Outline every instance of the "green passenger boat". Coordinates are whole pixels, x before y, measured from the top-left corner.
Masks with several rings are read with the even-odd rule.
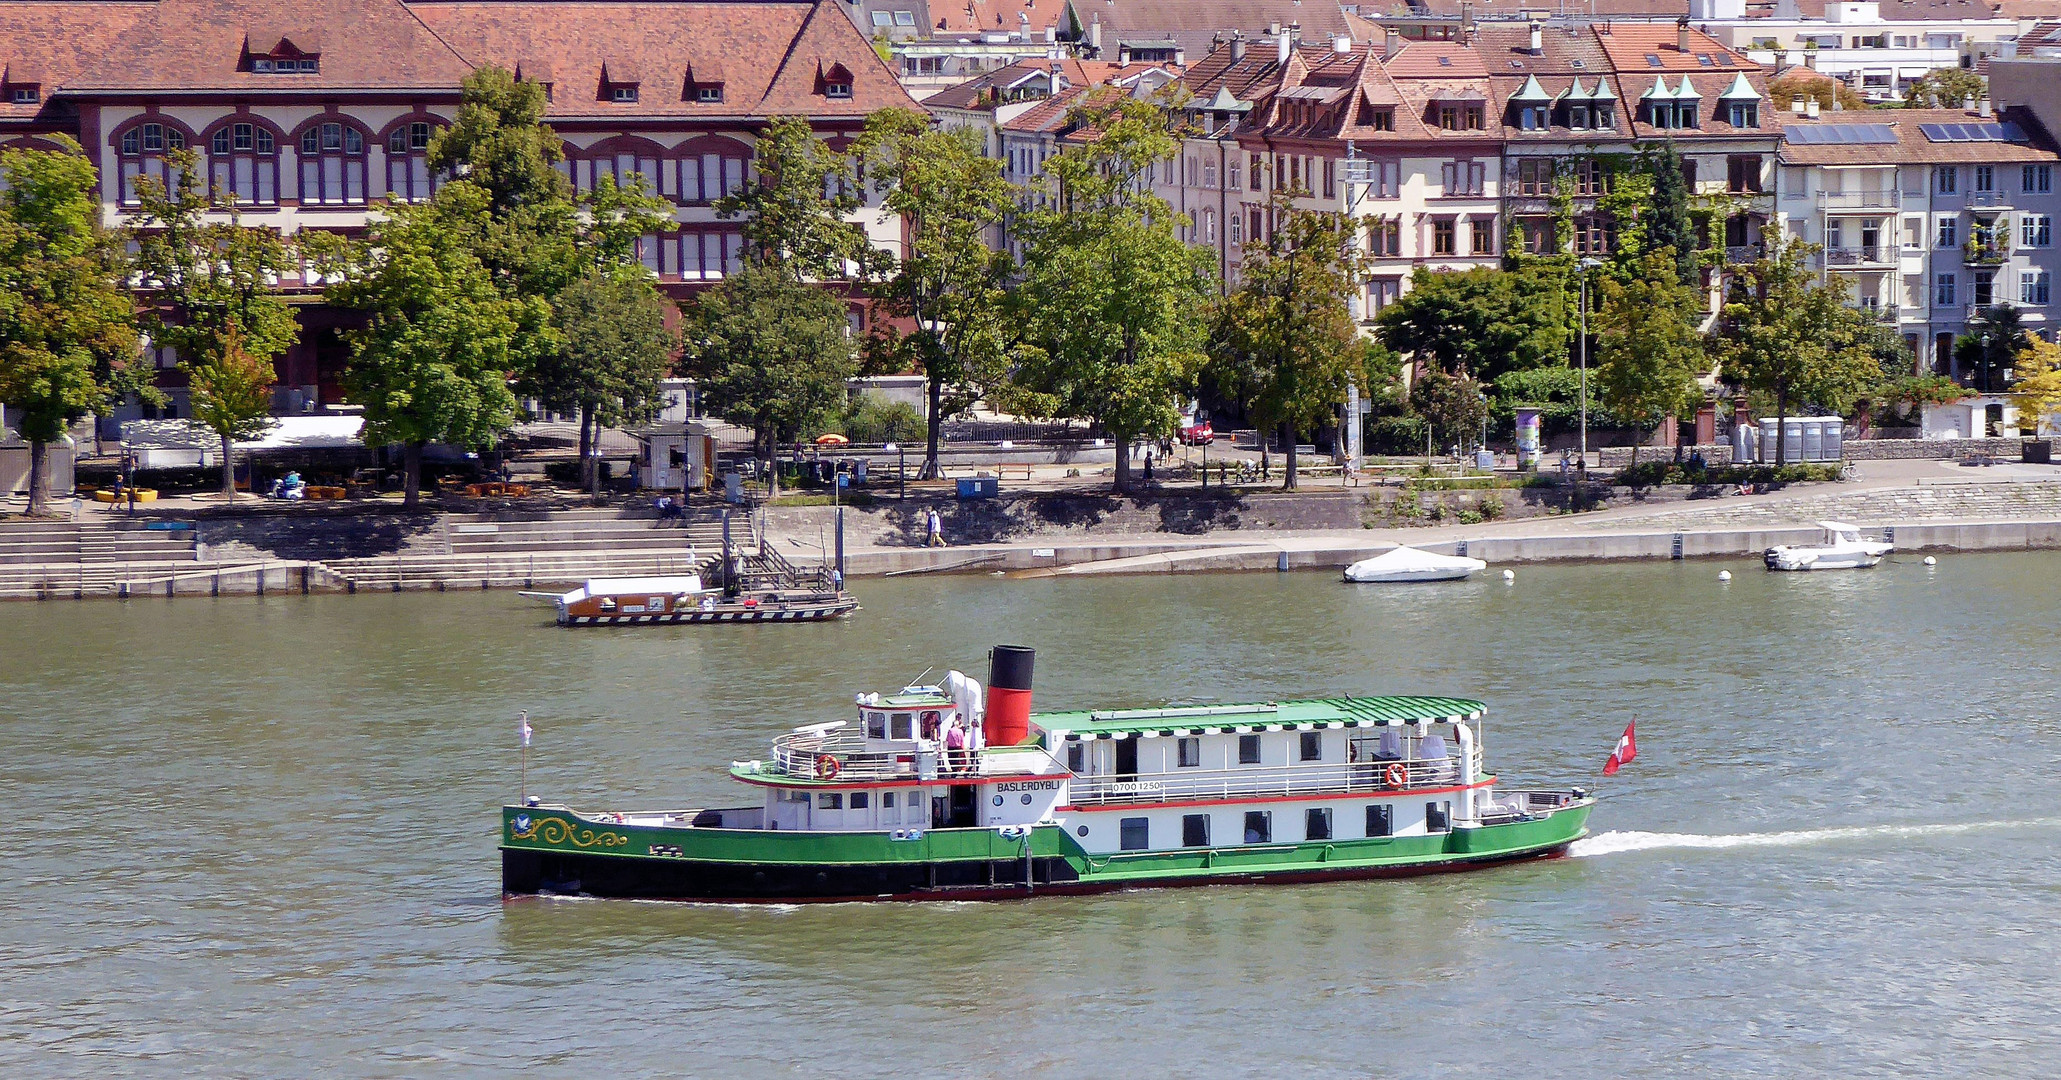
[[[1584,834],[1593,799],[1580,788],[1504,791],[1483,766],[1479,701],[1433,697],[1356,697],[1151,709],[1030,713],[1031,650],[1002,645],[993,651],[989,689],[955,671],[942,684],[858,697],[853,718],[800,727],[774,739],[771,759],[733,763],[732,777],[762,791],[762,803],[740,808],[595,813],[540,801],[502,808],[503,892],[718,901],[993,898],[1151,886],[1375,878],[1450,872],[1557,855]]]

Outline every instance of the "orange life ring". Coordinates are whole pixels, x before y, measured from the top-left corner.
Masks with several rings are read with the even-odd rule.
[[[1408,778],[1408,771],[1405,765],[1398,763],[1393,763],[1386,768],[1386,780],[1388,786],[1398,788],[1406,786]]]
[[[835,778],[839,772],[840,766],[838,759],[828,754],[821,754],[815,760],[815,771],[818,779],[829,780]]]

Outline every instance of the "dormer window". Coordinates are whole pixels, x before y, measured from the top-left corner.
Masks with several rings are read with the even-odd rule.
[[[638,100],[639,90],[636,85],[614,85],[609,88],[609,100],[619,103],[633,103]]]
[[[288,35],[269,32],[247,35],[245,42],[246,69],[255,74],[314,74],[319,72],[320,37],[311,32]]]
[[[1519,114],[1521,130],[1546,130],[1549,126],[1549,109],[1546,105],[1521,108]]]
[[[705,104],[718,104],[724,102],[724,71],[720,64],[713,61],[698,61],[691,65],[687,73],[684,99]]]
[[[852,84],[848,82],[839,82],[833,81],[825,83],[825,93],[826,97],[837,99],[850,99],[853,94]]]
[[[833,99],[849,99],[853,97],[853,77],[851,69],[841,62],[824,62],[819,65],[818,84],[821,92],[825,97]]]
[[[1758,128],[1758,112],[1757,103],[1732,103],[1729,107],[1729,123],[1736,128]]]
[[[28,105],[37,104],[40,100],[40,87],[35,85],[13,85],[8,88],[8,100],[14,105]]]
[[[702,103],[720,103],[723,99],[723,88],[719,86],[701,86],[696,88],[696,101]]]

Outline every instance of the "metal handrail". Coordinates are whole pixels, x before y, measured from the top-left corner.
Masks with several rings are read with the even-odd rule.
[[[1180,769],[1156,773],[1076,776],[1069,785],[1069,801],[1074,804],[1147,803],[1203,798],[1226,798],[1282,795],[1393,792],[1448,787],[1458,784],[1463,773],[1459,757],[1402,761],[1374,761],[1217,770]],[[1478,747],[1473,751],[1476,776],[1482,773],[1482,756]]]

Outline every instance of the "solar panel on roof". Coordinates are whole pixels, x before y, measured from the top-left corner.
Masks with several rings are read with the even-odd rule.
[[[2023,132],[2013,123],[1955,123],[1951,124],[1922,124],[1920,129],[1927,139],[1934,142],[1996,142],[2017,141],[2023,139]]]

